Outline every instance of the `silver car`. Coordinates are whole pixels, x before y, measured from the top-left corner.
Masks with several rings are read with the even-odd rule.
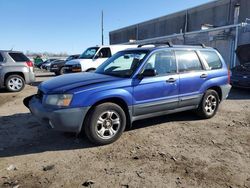
[[[14,92],[18,92],[22,90],[25,86],[25,84],[29,84],[35,81],[35,75],[33,69],[33,64],[22,52],[14,51],[8,51],[0,50],[0,87],[5,87],[9,91]]]

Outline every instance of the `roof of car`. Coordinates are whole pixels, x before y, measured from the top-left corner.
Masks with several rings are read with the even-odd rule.
[[[23,53],[21,51],[17,51],[9,50],[0,50],[0,52],[4,52],[7,53],[5,52],[12,53]]]

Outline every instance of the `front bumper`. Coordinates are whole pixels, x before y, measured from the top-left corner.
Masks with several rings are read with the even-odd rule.
[[[76,108],[58,109],[52,109],[48,107],[45,107],[36,96],[31,96],[33,97],[29,97],[24,100],[24,104],[29,108],[31,112],[39,121],[42,125],[48,126],[55,130],[66,132],[69,132],[80,133],[80,132],[82,128],[83,122],[88,110],[89,110],[89,107]]]
[[[61,69],[59,67],[50,67],[50,72],[57,72]]]
[[[246,77],[248,78],[241,77],[243,78],[232,77],[231,80],[231,82],[232,86],[242,88],[250,88],[250,78]]]

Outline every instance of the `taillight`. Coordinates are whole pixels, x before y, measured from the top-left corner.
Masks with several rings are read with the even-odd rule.
[[[228,70],[228,82],[230,85],[231,77],[231,72],[229,68]]]
[[[28,67],[33,67],[33,65],[32,61],[27,61],[26,63]]]

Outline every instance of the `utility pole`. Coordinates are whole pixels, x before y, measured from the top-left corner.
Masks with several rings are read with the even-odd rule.
[[[101,33],[102,37],[101,35],[102,41],[102,45],[104,45],[104,16],[103,11],[102,9],[101,18]]]

